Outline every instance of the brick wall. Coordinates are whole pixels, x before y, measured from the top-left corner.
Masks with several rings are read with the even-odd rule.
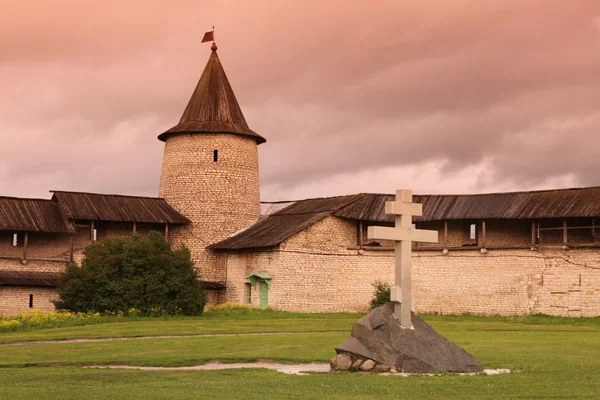
[[[30,295],[33,295],[33,308],[51,312],[55,309],[51,300],[58,298],[54,288],[36,287],[0,286],[0,316],[13,316],[23,312],[33,310],[29,307]]]
[[[441,251],[423,250],[413,252],[413,291],[419,312],[497,314],[506,315],[540,313],[555,315],[586,316],[600,315],[600,248],[579,248],[563,249],[559,246],[541,248],[534,251],[527,249],[492,249],[485,255],[474,249],[451,250],[446,256]],[[227,286],[226,294],[211,293],[210,302],[246,302],[246,276],[258,272],[267,273],[273,277],[269,293],[269,306],[293,311],[314,312],[366,311],[373,292],[372,283],[378,280],[393,282],[394,257],[392,251],[356,250],[358,222],[329,216],[290,238],[275,249],[257,252],[218,254]],[[34,308],[53,309],[50,301],[56,292],[51,288],[0,287],[0,313],[13,314],[28,308],[30,294],[34,294]],[[528,243],[531,239],[530,222],[512,225],[509,221],[487,221],[488,245],[501,244]],[[22,253],[17,251],[15,259],[0,258],[0,269],[28,271],[63,271],[64,263],[31,260],[24,264],[18,259]],[[69,241],[69,235],[39,235],[43,239],[52,238],[47,244],[38,243],[40,254],[58,254]],[[111,236],[130,233],[130,224],[99,224],[99,235]],[[89,227],[81,225],[75,236],[76,249],[80,249],[89,243]],[[449,237],[464,238],[466,229],[464,224],[449,224]],[[252,289],[252,303],[258,307],[260,300],[260,283]],[[12,250],[12,236],[5,235],[11,245],[0,248]],[[150,230],[150,227],[138,227],[138,231]]]
[[[28,259],[48,259],[69,261],[71,234],[65,233],[57,233],[29,232],[29,237],[27,255]],[[130,235],[132,234],[132,223],[122,222],[114,222],[96,221],[94,226],[97,231],[97,240],[102,240],[108,238]],[[19,259],[23,257],[24,233],[20,232],[18,234],[17,246],[13,246],[13,232],[4,231],[0,231],[0,257]],[[75,223],[76,232],[73,236],[73,248],[76,253],[80,253],[85,247],[91,243],[91,229],[90,222],[86,221]],[[142,234],[147,233],[151,230],[155,230],[159,232],[164,232],[164,224],[151,224],[137,223],[137,232]]]
[[[357,221],[333,217],[328,217],[321,220],[304,230],[298,233],[284,242],[280,246],[282,250],[309,250],[313,252],[317,252],[321,251],[330,252],[346,251],[347,247],[356,246],[357,240]]]
[[[413,290],[418,312],[453,314],[464,313],[514,315],[541,313],[553,315],[590,316],[600,315],[600,248],[577,248],[565,250],[555,247],[536,250],[522,249],[490,250],[486,255],[474,249],[452,250],[446,255],[439,251],[413,251]],[[269,305],[274,308],[303,312],[366,312],[373,290],[372,283],[378,280],[393,282],[394,252],[365,250],[347,250],[345,243],[354,243],[356,231],[350,221],[329,217],[286,241],[279,248],[259,252],[227,254],[227,271],[228,301],[245,303],[245,276],[258,271],[272,276],[272,284],[269,293]],[[253,303],[258,304],[259,285],[253,291]],[[335,240],[326,241],[328,231]],[[346,231],[347,236],[339,234]]]
[[[260,216],[260,203],[258,169],[258,154],[256,140],[232,134],[183,134],[169,137],[165,145],[160,185],[159,196],[165,198],[172,207],[193,221],[191,225],[173,228],[170,235],[174,247],[184,244],[190,249],[194,263],[203,280],[225,282],[225,257],[204,248],[209,245],[225,238],[255,221]],[[213,150],[218,150],[218,162],[213,161]]]
[[[28,258],[52,258],[68,260],[70,245],[70,235],[65,233],[54,233],[30,232],[29,235],[27,254]],[[10,257],[23,258],[24,233],[18,233],[18,237],[17,246],[13,246],[13,232],[0,231],[0,257]]]
[[[69,258],[71,234],[29,233],[28,259],[26,263],[22,263],[23,250],[22,233],[19,237],[18,246],[12,247],[12,232],[0,232],[0,270],[36,272],[63,272]],[[54,310],[54,305],[49,301],[57,297],[55,288],[40,287],[0,286],[0,315],[15,315],[22,311],[29,309],[29,294],[34,294],[34,308],[46,310]],[[79,263],[83,257],[83,249],[91,243],[90,234],[90,224],[82,222],[76,225],[76,232],[73,237],[74,245],[74,260]],[[98,230],[98,239],[128,235],[132,233],[132,223],[118,223],[96,222],[95,226]],[[161,230],[161,225],[143,224],[138,224],[138,233],[147,233],[150,229]]]

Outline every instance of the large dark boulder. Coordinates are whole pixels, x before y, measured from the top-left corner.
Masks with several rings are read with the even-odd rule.
[[[400,324],[394,313],[394,304],[390,302],[374,309],[364,317],[354,323],[350,337],[335,349],[337,353],[348,353],[358,358],[374,360],[378,363],[393,366],[396,370],[411,373],[463,372],[475,372],[484,370],[482,365],[474,359],[472,355],[439,334],[422,319],[416,315],[412,315],[414,330],[401,328]]]

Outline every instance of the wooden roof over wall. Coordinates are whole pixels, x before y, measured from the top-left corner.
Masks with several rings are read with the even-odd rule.
[[[52,200],[8,197],[0,197],[0,231],[23,232],[74,233],[74,227],[70,220],[96,220],[118,222],[122,222],[186,224],[191,223],[188,219],[176,211],[161,198],[112,195],[88,193],[54,191]]]
[[[53,191],[53,199],[57,201],[65,217],[69,219],[82,220],[98,220],[120,222],[157,223],[186,224],[191,221],[176,211],[162,198],[115,195],[75,192]]]
[[[311,199],[294,202],[290,205],[257,222],[245,230],[229,238],[215,244],[209,247],[217,250],[234,249],[262,248],[275,246],[299,232],[357,200],[362,194],[336,197]]]
[[[0,286],[33,286],[52,287],[56,287],[62,274],[56,272],[28,271],[22,271],[0,270]]]
[[[74,232],[74,228],[63,216],[57,203],[49,200],[39,199],[32,199],[8,197],[0,197],[0,231],[11,231],[15,232],[26,231],[32,232],[67,233]]]
[[[555,218],[600,217],[600,187],[579,188],[520,192],[512,192],[465,195],[413,195],[413,202],[423,204],[423,217],[414,217],[414,221],[465,220],[500,219],[534,219]],[[385,194],[364,194],[361,199],[336,213],[337,216],[375,222],[393,222],[395,217],[385,214],[385,202],[394,200],[396,196]]]
[[[534,219],[555,218],[600,217],[600,187],[583,188],[467,195],[413,195],[413,202],[423,204],[423,217],[414,217],[414,221],[471,220],[492,219]],[[394,216],[385,214],[385,202],[395,200],[395,195],[387,194],[364,194],[326,198],[302,200],[294,202],[282,202],[286,207],[263,218],[245,230],[212,246],[215,250],[237,250],[270,247],[277,245],[329,215],[375,223],[394,223]],[[276,208],[278,203],[265,203],[264,209]]]
[[[249,128],[216,51],[216,46],[213,45],[213,49],[206,66],[182,116],[179,123],[175,126],[158,136],[159,140],[166,141],[167,137],[174,134],[186,133],[191,134],[220,133],[231,133],[251,137],[259,144],[266,142],[264,138]]]

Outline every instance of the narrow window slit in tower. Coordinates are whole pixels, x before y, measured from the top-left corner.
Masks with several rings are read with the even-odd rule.
[[[214,150],[213,153],[213,161],[216,162],[218,161],[218,150]]]
[[[33,294],[29,294],[29,308],[33,308]]]

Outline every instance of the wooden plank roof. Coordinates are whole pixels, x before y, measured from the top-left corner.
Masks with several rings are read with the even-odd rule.
[[[260,220],[245,230],[210,247],[217,250],[234,250],[270,247],[275,246],[313,224],[357,200],[362,195],[350,195],[337,197],[312,199],[297,201],[265,218]]]
[[[249,128],[235,95],[223,68],[214,46],[206,66],[182,116],[179,123],[175,126],[158,136],[159,140],[165,141],[170,135],[182,133],[194,134],[213,133],[231,133],[251,137],[259,144],[266,142],[264,138]]]
[[[161,198],[103,194],[59,191],[53,191],[53,199],[57,201],[65,217],[69,219],[82,220],[98,220],[120,222],[158,223],[185,224],[191,222],[171,207],[165,200]]]
[[[0,286],[33,286],[56,287],[62,274],[56,272],[26,271],[0,270]]]
[[[423,217],[414,217],[415,221],[456,220],[499,219],[532,219],[555,218],[596,217],[600,216],[600,187],[589,187],[538,191],[497,193],[462,195],[414,195],[413,202],[423,204]],[[385,215],[385,202],[394,200],[395,196],[386,194],[364,194],[363,198],[339,211],[335,215],[346,218],[377,222],[394,222],[393,216]]]
[[[74,228],[63,216],[57,203],[49,200],[6,197],[0,197],[0,231],[8,231],[19,232],[23,231],[34,232],[63,233],[70,233],[74,232]]]
[[[414,202],[423,204],[423,216],[414,218],[414,221],[503,219],[532,219],[588,217],[600,217],[600,187],[583,188],[465,195],[414,195]],[[339,217],[377,223],[394,223],[394,216],[385,214],[385,202],[395,200],[395,194],[361,194],[328,198],[302,200],[293,202],[282,202],[286,207],[268,215],[243,231],[212,246],[215,250],[237,250],[270,247],[275,246],[327,216],[334,215]],[[271,210],[278,203],[266,203],[264,210]]]

